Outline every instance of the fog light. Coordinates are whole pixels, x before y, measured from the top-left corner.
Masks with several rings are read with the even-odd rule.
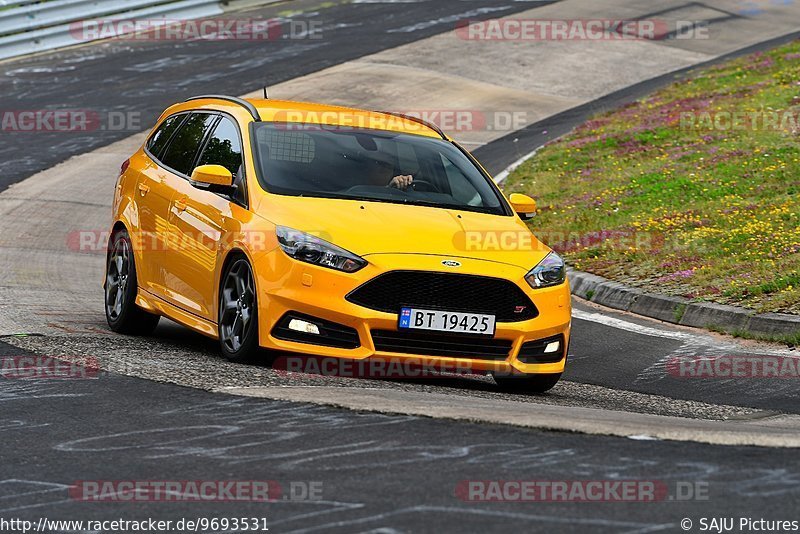
[[[321,333],[318,326],[312,323],[303,320],[297,319],[291,319],[289,323],[288,328],[295,331],[318,335]]]
[[[557,352],[560,348],[560,341],[555,341],[547,344],[544,350],[544,353],[553,353]]]

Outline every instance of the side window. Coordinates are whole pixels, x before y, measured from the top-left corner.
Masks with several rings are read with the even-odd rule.
[[[236,178],[241,174],[242,156],[242,150],[238,128],[234,122],[227,117],[223,117],[217,125],[208,142],[198,162],[198,165],[211,164],[216,164],[221,165],[229,170]]]
[[[214,114],[202,113],[192,113],[183,123],[167,147],[161,159],[162,163],[180,173],[190,175],[198,151],[207,131],[213,126],[218,116]]]
[[[167,118],[161,124],[148,141],[147,146],[148,151],[156,158],[160,158],[164,148],[175,131],[187,116],[187,114],[178,114]]]

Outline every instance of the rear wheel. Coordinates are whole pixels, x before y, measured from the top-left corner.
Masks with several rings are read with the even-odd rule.
[[[541,374],[518,376],[494,376],[496,383],[503,389],[508,391],[538,393],[543,393],[553,388],[561,378],[562,373],[554,374]]]
[[[130,239],[127,231],[121,230],[112,236],[110,242],[110,251],[107,257],[107,264],[105,288],[105,309],[108,324],[113,331],[124,334],[133,335],[148,335],[154,330],[161,317],[147,312],[136,305],[135,301],[138,290],[138,283],[134,257]]]
[[[218,332],[222,354],[230,361],[241,363],[248,362],[258,349],[258,335],[257,302],[253,273],[249,263],[244,257],[240,257],[230,262],[223,275],[220,290]]]

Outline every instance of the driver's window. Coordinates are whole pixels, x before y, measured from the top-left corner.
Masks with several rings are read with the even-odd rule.
[[[242,150],[237,126],[231,120],[226,117],[222,117],[208,141],[198,162],[197,165],[214,164],[220,165],[226,168],[235,176],[240,173],[242,162]]]
[[[229,170],[233,175],[236,188],[233,198],[241,203],[246,203],[246,195],[244,179],[244,172],[242,162],[242,150],[238,126],[230,119],[223,116],[212,133],[196,165],[214,164],[221,165]]]

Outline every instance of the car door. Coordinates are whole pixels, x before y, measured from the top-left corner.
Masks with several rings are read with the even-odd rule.
[[[158,266],[159,284],[155,291],[158,296],[188,310],[187,301],[182,295],[185,289],[176,283],[172,274],[171,259],[173,250],[184,245],[181,240],[176,242],[175,230],[171,226],[170,215],[176,195],[188,181],[188,174],[191,170],[207,135],[218,119],[218,115],[210,112],[189,112],[178,129],[172,136],[159,159],[160,171],[165,175],[165,182],[169,184],[170,195],[163,212],[164,217],[158,228],[159,236],[163,244],[160,266]]]
[[[178,113],[167,118],[157,127],[145,145],[145,151],[149,157],[145,165],[139,169],[135,189],[136,200],[139,216],[139,232],[134,232],[135,246],[141,253],[141,259],[137,265],[139,286],[152,293],[164,297],[164,277],[163,268],[168,230],[168,215],[170,203],[175,192],[175,185],[181,179],[161,166],[160,160],[173,137],[188,116],[188,113]]]
[[[182,182],[170,207],[170,228],[175,234],[173,241],[182,245],[168,250],[169,280],[170,287],[179,288],[183,307],[204,318],[216,322],[214,314],[216,281],[215,277],[219,243],[223,234],[229,231],[236,231],[246,212],[246,192],[242,159],[242,143],[239,127],[233,119],[225,115],[221,115],[206,140],[194,166],[216,164],[226,167],[234,176],[234,183],[238,184],[236,192],[232,197],[199,187],[188,181]]]

